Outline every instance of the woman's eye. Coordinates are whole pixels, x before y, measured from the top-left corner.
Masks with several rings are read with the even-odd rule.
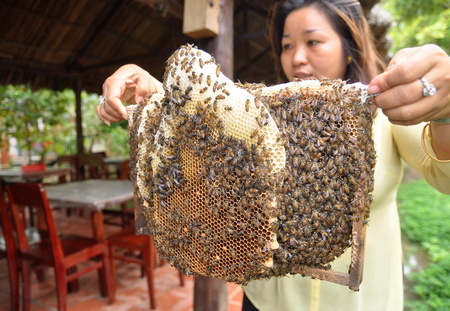
[[[316,45],[319,44],[319,41],[315,40],[310,40],[307,42],[309,44],[307,45],[314,46]]]
[[[292,48],[292,44],[283,44],[282,47],[283,50],[286,50]]]

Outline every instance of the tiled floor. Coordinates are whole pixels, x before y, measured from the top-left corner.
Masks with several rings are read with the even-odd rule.
[[[129,311],[150,310],[149,299],[147,290],[146,279],[140,277],[140,268],[136,265],[117,262],[117,281],[116,300],[114,304],[108,304],[107,300],[99,295],[97,277],[97,273],[93,271],[80,278],[80,288],[79,292],[68,294],[68,311],[88,311],[93,310],[116,311]],[[185,276],[185,285],[180,288],[177,270],[166,263],[155,270],[156,284],[156,299],[158,311],[184,311],[193,310],[193,298],[194,278]],[[34,275],[33,278],[31,311],[56,310],[56,294],[54,285],[53,272],[49,268],[46,272],[47,277],[44,283],[38,283]],[[87,218],[69,218],[57,213],[59,229],[64,232],[88,232],[89,223]],[[6,259],[2,258],[0,262],[0,311],[10,310],[8,273]],[[241,310],[242,290],[239,285],[228,283],[228,291],[228,311],[234,311]],[[115,231],[119,227],[111,226],[106,226],[107,234]]]

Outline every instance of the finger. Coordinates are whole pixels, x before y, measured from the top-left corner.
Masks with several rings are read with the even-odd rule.
[[[112,114],[115,116],[120,115],[122,119],[127,119],[127,115],[126,110],[122,102],[122,97],[126,89],[126,86],[123,80],[115,79],[110,79],[108,78],[103,85],[103,95],[106,99],[105,107],[110,106],[106,113]]]
[[[376,106],[382,109],[391,109],[402,106],[411,104],[417,102],[423,98],[422,90],[423,86],[419,79],[412,81],[414,82],[403,85],[398,86],[391,88],[386,91],[375,97],[374,102]]]
[[[105,105],[102,106],[103,110],[105,113],[105,115],[108,115],[115,119],[118,119],[119,121],[125,119],[122,115],[122,113],[117,111],[117,110],[115,107],[111,106],[109,102],[106,99]],[[123,107],[125,107],[121,104],[120,102],[120,106]]]
[[[110,120],[109,122],[103,114],[102,110],[102,106],[100,105],[96,107],[97,114],[100,120],[102,121],[109,126],[110,124]]]
[[[410,83],[420,78],[433,67],[434,62],[424,61],[424,53],[419,53],[417,48],[403,50],[395,55],[390,64],[385,72],[379,75],[372,80],[369,85],[369,92],[371,95],[373,91],[382,92],[399,85]]]
[[[142,103],[145,99],[147,97],[156,91],[156,90],[151,80],[150,74],[146,73],[143,74],[143,75],[138,78],[136,82],[135,95],[135,102],[139,104],[140,103]]]
[[[109,125],[112,122],[117,122],[123,120],[122,116],[117,114],[116,115],[108,113],[105,105],[97,106],[97,113],[100,119],[104,122]]]
[[[391,122],[395,124],[406,125],[410,125],[417,124],[424,121],[429,121],[435,119],[435,115],[441,111],[439,107],[434,105],[435,98],[431,97],[423,97],[422,99],[412,104],[400,106],[388,109],[383,109],[383,113],[388,117]]]

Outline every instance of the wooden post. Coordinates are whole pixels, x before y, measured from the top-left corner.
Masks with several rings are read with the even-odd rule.
[[[219,28],[219,34],[211,39],[207,39],[206,44],[206,51],[213,55],[220,66],[222,71],[229,79],[233,79],[234,71],[234,56],[233,31],[234,27],[233,18],[233,4],[234,0],[217,0],[213,2],[217,5],[220,1]]]
[[[80,154],[84,153],[84,140],[82,124],[82,100],[81,96],[82,88],[82,81],[81,77],[77,77],[74,89],[76,101],[76,134],[77,153]]]
[[[215,37],[208,39],[204,42],[206,47],[204,49],[215,57],[217,63],[221,65],[221,70],[228,78],[233,79],[233,4],[233,0],[214,0],[214,6],[220,3],[219,24],[219,34]],[[227,283],[220,279],[216,279],[205,277],[196,277],[194,289],[194,311],[226,311],[228,308],[228,292]]]
[[[203,38],[215,36],[219,34],[219,17],[220,9],[219,0],[211,1],[213,0],[185,0],[184,5],[183,28],[183,33],[193,38]]]

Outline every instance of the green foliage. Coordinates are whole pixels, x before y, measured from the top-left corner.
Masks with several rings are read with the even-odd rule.
[[[0,120],[1,128],[4,138],[9,137],[15,137],[20,145],[29,152],[30,161],[34,143],[52,141],[53,133],[59,127],[68,112],[67,108],[69,104],[67,98],[51,91],[43,89],[37,91],[33,91],[29,88],[24,86],[0,86],[0,101],[1,109]]]
[[[49,151],[59,155],[76,153],[75,96],[73,90],[67,90],[56,92],[44,89],[34,91],[26,86],[9,86],[0,86],[0,140],[15,137],[21,147],[29,152],[29,161],[31,161],[31,153],[36,154],[43,151],[40,145],[36,149],[36,143],[43,142],[50,142]],[[94,145],[104,145],[108,156],[121,156],[129,154],[127,127],[126,122],[106,126],[97,117],[95,108],[98,102],[98,95],[82,92],[82,109],[83,133],[85,137],[85,152],[91,151]]]
[[[450,310],[450,196],[440,193],[430,186],[423,180],[419,180],[400,186],[398,198],[399,204],[399,211],[402,222],[402,231],[407,235],[409,239],[418,243],[427,251],[431,262],[425,269],[411,275],[411,279],[415,283],[414,290],[422,300],[418,301],[407,302],[406,306],[413,310]]]
[[[393,24],[388,35],[393,38],[393,44],[392,48],[393,52],[397,51],[402,48],[416,46],[431,43],[439,45],[448,53],[450,53],[450,38],[448,35],[450,32],[450,2],[447,0],[382,0],[383,7],[393,16],[394,20]]]
[[[126,156],[129,154],[128,135],[127,127],[128,123],[124,121],[117,123],[113,123],[109,126],[100,121],[98,117],[95,109],[98,103],[98,95],[94,94],[84,94],[83,99],[82,115],[83,125],[83,132],[85,139],[85,152],[99,151],[93,149],[99,146],[109,156]]]

